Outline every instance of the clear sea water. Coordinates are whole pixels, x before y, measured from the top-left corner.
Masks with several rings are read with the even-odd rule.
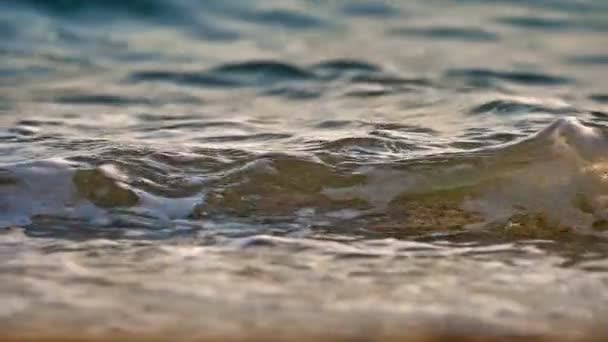
[[[608,315],[608,4],[603,0],[120,0],[4,0],[0,2],[0,306],[0,326],[4,334],[99,336],[121,333],[197,336],[243,336],[253,332],[270,332],[274,337],[332,333],[358,337],[406,335],[422,330],[435,334],[556,334],[562,337],[604,330]]]

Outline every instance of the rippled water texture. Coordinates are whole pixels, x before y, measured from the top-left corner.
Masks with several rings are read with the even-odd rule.
[[[88,0],[7,0],[0,2],[0,312],[0,326],[5,334],[100,336],[119,333],[168,334],[183,336],[242,336],[253,330],[285,337],[333,333],[359,337],[409,335],[422,331],[433,334],[548,334],[565,337],[604,331],[608,313],[608,4],[602,0],[397,1],[365,0]]]

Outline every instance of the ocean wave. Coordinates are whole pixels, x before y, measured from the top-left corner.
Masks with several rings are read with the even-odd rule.
[[[320,219],[339,221],[348,218],[331,213],[346,209],[360,213],[347,216],[351,219],[372,214],[381,217],[382,224],[399,222],[404,232],[502,227],[557,232],[564,229],[589,233],[603,231],[608,218],[608,140],[601,129],[584,125],[575,118],[562,117],[531,137],[491,148],[480,148],[467,153],[434,155],[375,165],[354,160],[348,165],[335,164],[326,155],[335,149],[357,151],[382,147],[377,145],[383,139],[339,140],[319,148],[320,160],[279,154],[252,156],[243,155],[237,162],[219,163],[209,159],[185,161],[173,158],[144,158],[140,166],[94,157],[98,166],[59,160],[44,160],[3,166],[0,188],[1,226],[27,225],[38,217],[48,216],[90,221],[105,225],[117,224],[116,217],[123,225],[137,224],[124,219],[124,214],[142,215],[165,224],[177,219],[198,219],[218,217],[241,217],[253,222],[274,217],[295,220],[301,210],[313,210]],[[201,173],[197,185],[184,179],[171,182],[173,189],[164,191],[162,174],[170,171],[175,174],[184,165],[189,172],[183,177],[196,177],[197,172]]]

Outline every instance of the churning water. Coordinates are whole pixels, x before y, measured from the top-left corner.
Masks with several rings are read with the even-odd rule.
[[[433,333],[462,334],[578,334],[605,328],[608,310],[608,3],[603,0],[454,1],[442,0],[165,0],[5,0],[0,3],[0,324],[7,334],[63,334],[164,333],[199,336],[267,331],[277,334],[329,332],[367,336],[405,334],[432,326]]]

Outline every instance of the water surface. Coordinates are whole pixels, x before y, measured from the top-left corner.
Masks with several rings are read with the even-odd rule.
[[[186,337],[264,331],[284,335],[332,331],[359,336],[406,334],[432,325],[434,334],[581,334],[603,329],[608,313],[608,132],[608,48],[608,4],[601,0],[461,1],[182,0],[6,1],[0,3],[0,279],[0,324],[6,333],[93,334],[168,332]]]

